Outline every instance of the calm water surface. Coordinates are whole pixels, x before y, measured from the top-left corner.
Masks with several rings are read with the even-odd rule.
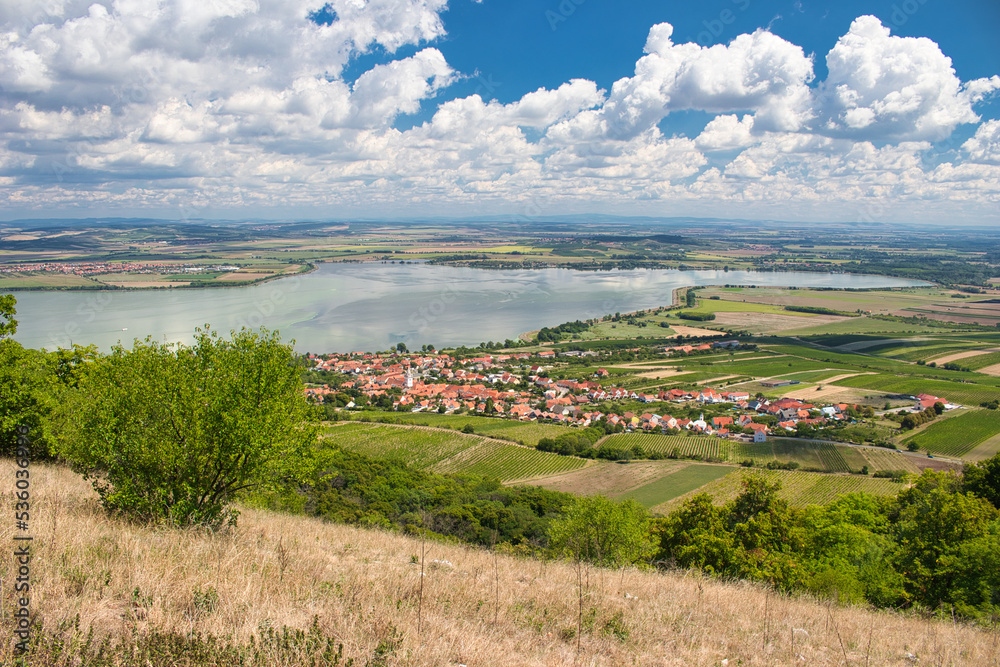
[[[927,285],[921,282],[888,277],[844,274],[651,270],[588,272],[561,269],[492,271],[420,264],[322,264],[312,273],[252,287],[180,290],[84,292],[16,292],[19,327],[15,338],[26,346],[52,349],[73,343],[96,344],[104,351],[120,340],[127,345],[136,337],[190,343],[195,327],[207,324],[225,332],[243,326],[277,328],[284,340],[295,339],[297,351],[325,352],[386,349],[404,341],[411,350],[427,343],[440,347],[500,341],[543,326],[670,304],[671,290],[681,286],[729,284],[776,286],[870,288]]]

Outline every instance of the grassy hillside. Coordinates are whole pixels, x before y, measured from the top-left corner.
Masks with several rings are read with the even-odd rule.
[[[92,628],[97,638],[83,664],[216,665],[220,645],[232,645],[244,658],[223,663],[265,665],[336,664],[316,659],[308,637],[288,642],[258,642],[274,628],[312,629],[312,636],[343,645],[342,665],[352,658],[355,665],[625,665],[814,664],[819,665],[996,664],[999,656],[995,634],[946,621],[845,607],[775,594],[750,584],[717,582],[686,573],[666,574],[637,570],[611,571],[498,555],[467,547],[428,542],[396,534],[326,523],[306,518],[245,509],[237,529],[220,533],[143,527],[106,518],[85,482],[63,467],[32,465],[33,594],[30,606],[46,632],[69,642],[63,656],[30,658],[30,665],[78,665],[83,635]],[[154,643],[154,632],[169,638],[143,660],[98,662],[91,658],[101,637],[133,647]],[[11,544],[13,522],[0,524],[0,539]],[[0,477],[13,480],[13,463],[1,460]],[[13,662],[8,640],[0,648],[0,664]],[[0,619],[2,636],[12,636],[10,613]],[[0,562],[0,577],[10,582],[11,558]],[[12,609],[12,588],[4,586],[4,609]],[[205,634],[220,637],[211,654]]]

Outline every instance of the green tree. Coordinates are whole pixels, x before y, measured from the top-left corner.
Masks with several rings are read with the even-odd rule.
[[[151,339],[136,341],[131,351],[118,346],[88,369],[74,389],[67,390],[47,422],[53,448],[91,480],[106,509],[143,520],[215,526],[235,523],[237,513],[226,506],[239,492],[271,488],[288,479],[305,479],[309,473],[317,426],[306,422],[309,409],[290,345],[281,344],[276,332],[240,330],[228,341],[207,328],[198,331],[194,346],[159,344]]]
[[[14,318],[16,311],[16,298],[12,295],[9,294],[5,295],[0,295],[0,324],[0,338],[4,338],[15,333],[17,326],[17,322]]]
[[[550,553],[557,557],[570,557],[606,566],[616,566],[643,563],[653,555],[653,542],[650,530],[650,518],[647,510],[632,499],[618,503],[601,496],[589,496],[575,499],[560,519],[554,521],[549,530]]]
[[[963,473],[963,486],[964,490],[987,500],[996,507],[1000,509],[1000,453],[987,460],[974,464],[966,464]]]
[[[50,453],[40,427],[43,415],[54,406],[53,397],[65,386],[74,386],[85,363],[97,357],[97,348],[75,346],[69,350],[60,349],[53,353],[25,348],[7,336],[15,332],[17,323],[14,319],[16,302],[12,295],[0,296],[0,380],[0,455],[11,455],[16,451],[17,427],[28,427],[31,453],[32,458],[50,458]]]
[[[732,534],[726,528],[722,509],[713,505],[711,496],[703,493],[690,498],[676,511],[657,523],[656,530],[660,538],[660,550],[656,557],[658,562],[667,563],[686,568],[696,567],[712,574],[721,574],[731,569],[735,554],[735,546]]]
[[[952,592],[959,569],[956,565],[958,555],[969,549],[976,551],[975,547],[966,543],[984,539],[996,528],[995,523],[1000,517],[998,510],[983,499],[961,491],[961,479],[952,473],[925,470],[912,486],[897,495],[896,506],[890,516],[895,520],[894,532],[899,548],[896,558],[896,566],[907,578],[907,587],[916,602],[932,607],[952,600]],[[968,578],[968,570],[962,576]]]
[[[17,431],[18,426],[27,426],[31,431],[29,438],[35,446],[32,452],[33,457],[45,456],[46,452],[38,437],[39,414],[45,409],[40,400],[45,394],[39,391],[46,383],[46,378],[49,374],[44,353],[23,348],[18,342],[3,338],[0,342],[0,454],[11,456],[16,451]]]

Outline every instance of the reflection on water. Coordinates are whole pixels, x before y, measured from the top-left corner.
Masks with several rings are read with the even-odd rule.
[[[297,350],[319,352],[387,349],[403,341],[411,350],[427,343],[441,347],[515,338],[518,333],[573,320],[599,317],[606,314],[669,305],[673,289],[681,286],[728,284],[775,286],[872,288],[920,285],[925,283],[888,277],[844,274],[651,270],[587,272],[560,269],[487,271],[474,269],[403,263],[397,264],[323,264],[314,272],[253,287],[95,292],[17,292],[19,328],[15,338],[27,347],[66,347],[72,343],[95,344],[105,351],[116,342],[151,336],[158,340],[190,342],[195,327],[207,324],[225,331],[243,326],[277,328],[285,340],[295,339]]]

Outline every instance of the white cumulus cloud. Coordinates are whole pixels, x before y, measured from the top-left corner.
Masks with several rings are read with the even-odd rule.
[[[944,55],[937,44],[930,39],[892,36],[875,16],[861,16],[853,22],[847,34],[840,38],[826,58],[829,74],[821,86],[817,101],[816,131],[836,136],[886,140],[938,140],[948,137],[958,124],[978,122],[978,118],[971,105],[1000,86],[1000,76],[963,83],[953,68],[951,59]]]

